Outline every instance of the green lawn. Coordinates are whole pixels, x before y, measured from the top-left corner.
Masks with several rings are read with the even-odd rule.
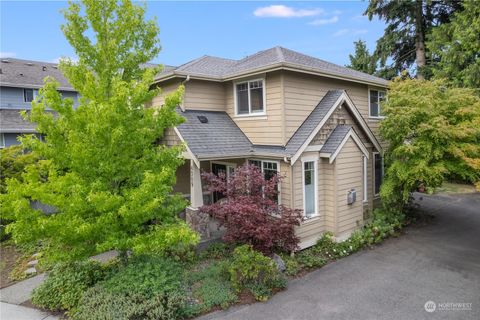
[[[445,193],[449,194],[454,193],[472,193],[477,192],[474,186],[473,185],[454,183],[446,182],[440,187],[436,188],[434,193]]]

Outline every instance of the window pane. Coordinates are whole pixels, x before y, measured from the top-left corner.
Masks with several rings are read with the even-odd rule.
[[[378,91],[374,90],[370,90],[370,116],[376,117],[379,115],[378,100]]]
[[[375,176],[375,180],[374,193],[377,194],[380,192],[380,186],[382,182],[383,178],[382,176],[383,172],[383,167],[382,169],[383,163],[382,158],[380,155],[376,154],[374,156],[374,162],[375,170],[374,174]]]
[[[378,115],[381,116],[382,114],[382,105],[385,100],[385,92],[379,92],[378,105]]]
[[[250,99],[251,109],[252,113],[257,112],[263,112],[264,108],[263,107],[263,89],[260,81],[257,81],[261,84],[256,83],[253,87],[254,87],[253,89],[251,84],[250,89]]]
[[[307,217],[315,214],[315,177],[314,162],[304,162],[304,186],[305,208],[305,214]]]
[[[32,102],[34,97],[33,90],[34,89],[24,89],[24,101],[27,102]]]
[[[237,110],[238,114],[247,114],[249,113],[248,100],[248,84],[246,83],[236,84],[237,100]]]
[[[248,161],[250,165],[251,164],[257,167],[261,170],[261,161],[255,160],[250,160]]]

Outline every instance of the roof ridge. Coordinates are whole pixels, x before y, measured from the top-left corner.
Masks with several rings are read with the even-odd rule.
[[[181,65],[180,65],[173,70],[178,70],[185,67],[190,66],[198,62],[207,57],[209,57],[206,55],[202,55],[202,56],[193,60],[191,60]]]
[[[280,59],[280,61],[284,62],[285,61],[285,57],[283,53],[284,48],[281,47],[281,46],[277,46],[275,47],[278,55],[279,55]]]

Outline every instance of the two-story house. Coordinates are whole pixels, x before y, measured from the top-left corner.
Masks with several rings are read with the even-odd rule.
[[[383,79],[337,65],[281,47],[275,47],[238,60],[205,56],[159,74],[154,83],[164,91],[151,102],[154,107],[161,107],[166,95],[182,83],[186,86],[184,100],[178,111],[187,121],[166,133],[163,142],[171,145],[185,142],[186,150],[183,156],[188,160],[178,171],[175,190],[190,198],[187,219],[200,221],[198,208],[211,199],[210,195],[204,194],[200,177],[201,170],[231,174],[234,168],[248,161],[256,165],[267,175],[278,172],[283,178],[280,187],[279,202],[285,206],[303,210],[304,220],[297,230],[303,248],[313,245],[325,231],[331,231],[339,241],[346,238],[368,218],[378,194],[383,173],[382,150],[377,134],[381,111],[381,104],[388,82]]]
[[[18,137],[24,134],[30,134],[35,133],[35,124],[25,121],[21,116],[20,111],[31,109],[31,103],[38,93],[39,88],[43,87],[45,77],[50,76],[56,79],[59,83],[58,91],[66,98],[72,98],[76,104],[78,100],[77,93],[68,82],[58,68],[57,64],[37,61],[25,60],[9,58],[1,59],[0,66],[0,148],[7,147],[11,145],[18,144]]]

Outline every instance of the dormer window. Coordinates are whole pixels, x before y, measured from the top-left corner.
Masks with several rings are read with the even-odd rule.
[[[36,97],[38,93],[38,90],[34,89],[29,89],[25,88],[24,91],[24,102],[26,102],[28,103],[33,101]]]
[[[247,81],[235,83],[235,93],[236,115],[257,115],[265,113],[265,98],[264,81],[265,80],[261,79]]]

